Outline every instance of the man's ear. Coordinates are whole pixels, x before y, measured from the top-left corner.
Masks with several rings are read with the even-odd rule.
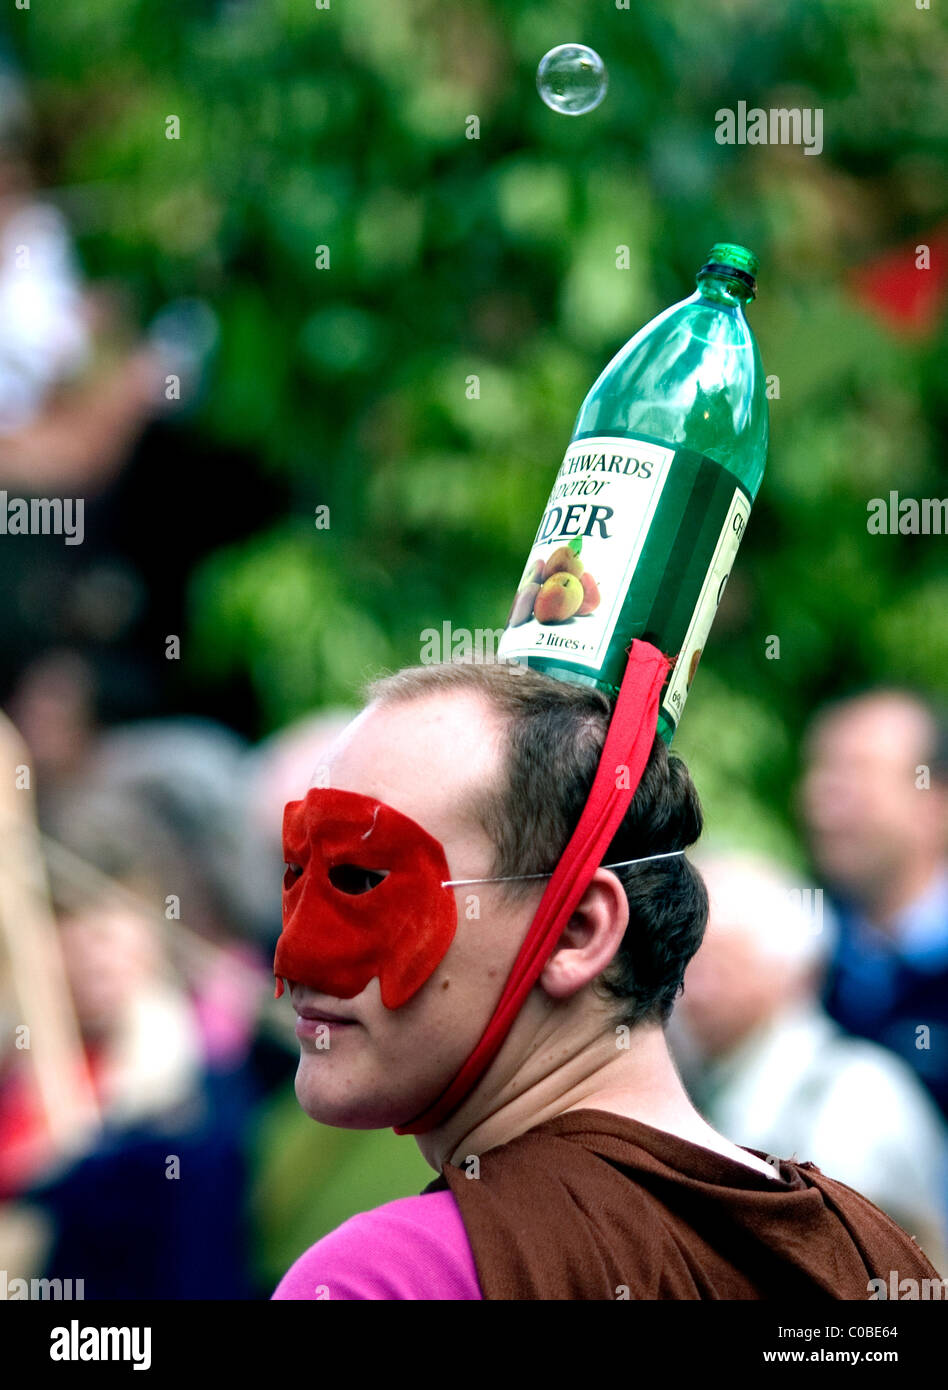
[[[538,983],[553,999],[569,998],[593,980],[607,968],[617,953],[629,920],[628,900],[619,879],[610,871],[600,868],[596,872],[571,917],[555,949],[540,975]]]

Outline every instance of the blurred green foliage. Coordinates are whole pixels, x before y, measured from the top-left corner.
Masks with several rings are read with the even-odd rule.
[[[939,496],[946,399],[943,329],[901,337],[855,303],[848,276],[888,249],[903,246],[907,264],[945,215],[945,38],[937,12],[883,0],[796,0],[774,7],[743,0],[635,0],[628,9],[555,0],[366,0],[170,3],[87,0],[14,12],[10,38],[29,76],[57,182],[88,193],[75,203],[80,246],[89,274],[125,277],[147,313],[173,294],[203,295],[220,315],[221,353],[199,426],[210,437],[255,448],[262,468],[290,478],[295,507],[279,526],[208,558],[193,577],[192,632],[183,649],[208,682],[244,671],[256,689],[266,730],[318,705],[356,699],[359,682],[380,667],[417,662],[424,628],[500,626],[582,397],[606,361],[651,315],[690,293],[705,252],[718,238],[750,245],[761,258],[759,298],[749,312],[767,371],[779,377],[767,474],[675,747],[691,762],[712,830],[794,853],[791,801],[800,731],[818,701],[857,683],[897,679],[935,689],[948,668],[944,539],[868,535],[866,501],[893,488],[910,497]],[[551,113],[535,92],[535,65],[548,48],[568,40],[592,44],[609,68],[610,91],[598,110],[575,120]],[[716,144],[715,112],[743,100],[750,106],[818,106],[824,113],[824,151]],[[202,506],[229,485],[226,476],[194,480]],[[318,505],[330,505],[330,529],[313,525]],[[180,140],[165,139],[167,116],[180,117]],[[780,636],[780,660],[766,659],[768,636]],[[616,269],[617,246],[630,247],[630,268]],[[466,397],[470,376],[480,377],[480,399]]]
[[[945,577],[938,539],[867,535],[866,500],[897,486],[905,495],[936,495],[946,390],[934,367],[945,335],[901,339],[854,304],[846,277],[861,262],[930,231],[944,211],[944,34],[934,13],[874,0],[790,3],[772,10],[736,0],[701,8],[682,0],[593,7],[543,0],[335,0],[327,10],[299,0],[160,6],[140,0],[91,0],[83,5],[18,12],[14,37],[45,129],[58,133],[57,179],[88,191],[89,216],[77,228],[89,273],[127,277],[147,313],[172,294],[204,295],[221,318],[221,352],[200,425],[212,437],[254,447],[262,466],[291,478],[296,507],[278,527],[208,559],[194,576],[190,656],[206,681],[240,670],[251,676],[267,730],[316,705],[350,699],[375,668],[417,661],[425,627],[499,627],[580,401],[604,362],[647,318],[690,292],[705,251],[719,237],[749,244],[761,255],[760,298],[750,311],[767,371],[779,377],[767,476],[677,744],[695,765],[714,822],[756,803],[783,825],[798,732],[813,703],[845,684],[897,676],[931,687],[945,672]],[[590,43],[607,61],[610,91],[598,110],[575,120],[550,113],[535,92],[535,64],[549,47],[569,39]],[[715,111],[738,103],[821,107],[825,151],[716,144]],[[733,727],[736,745],[725,766],[720,728]],[[765,659],[765,638],[781,637],[780,660]],[[227,478],[194,480],[211,499]],[[313,525],[317,505],[329,504],[330,529]],[[630,269],[615,268],[618,245],[630,246]],[[169,115],[180,118],[180,139],[164,138]]]

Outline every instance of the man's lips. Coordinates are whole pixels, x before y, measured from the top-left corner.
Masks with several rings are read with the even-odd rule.
[[[325,1035],[323,1030],[328,1030],[330,1037],[348,1028],[359,1026],[355,1020],[346,1020],[320,1015],[314,1011],[310,1011],[313,1015],[298,1014],[294,1030],[298,1038],[312,1040],[322,1039]]]
[[[294,1004],[295,1011],[300,1018],[304,1020],[331,1023],[352,1023],[356,1021],[333,1012],[314,1008],[309,1006]]]
[[[316,1041],[325,1036],[323,1030],[328,1029],[330,1036],[357,1025],[357,1020],[340,1014],[336,1011],[294,1001],[293,1005],[297,1015],[295,1030],[296,1036],[302,1040]]]

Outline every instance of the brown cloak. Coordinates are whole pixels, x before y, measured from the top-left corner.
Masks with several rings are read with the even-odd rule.
[[[748,1299],[867,1300],[870,1279],[910,1278],[939,1280],[938,1273],[912,1238],[862,1195],[821,1173],[812,1163],[781,1160],[778,1181],[710,1150],[628,1117],[590,1109],[567,1112],[479,1156],[479,1178],[468,1177],[469,1165],[447,1165],[426,1191],[450,1188],[459,1206],[486,1300],[647,1299],[703,1300]]]

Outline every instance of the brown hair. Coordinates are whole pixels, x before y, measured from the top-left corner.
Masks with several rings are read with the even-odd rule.
[[[499,783],[487,788],[473,812],[495,848],[493,877],[553,871],[579,819],[595,775],[615,701],[593,686],[557,679],[527,667],[499,660],[445,663],[412,667],[374,679],[365,688],[366,697],[380,703],[399,702],[439,692],[480,692],[506,720],[506,751]],[[629,901],[630,920],[618,954],[600,982],[608,994],[623,1001],[619,1021],[630,1025],[643,1021],[666,1022],[680,989],[685,967],[700,944],[709,910],[702,877],[683,855],[615,870]],[[688,847],[699,838],[703,822],[698,796],[684,763],[656,735],[643,775],[628,810],[602,862],[609,863]],[[528,880],[502,885],[508,901],[519,901],[538,881]]]

